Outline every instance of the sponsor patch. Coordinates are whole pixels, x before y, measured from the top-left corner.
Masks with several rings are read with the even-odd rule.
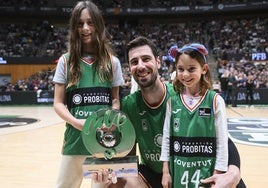
[[[198,111],[198,115],[201,116],[211,116],[211,108],[199,108]]]

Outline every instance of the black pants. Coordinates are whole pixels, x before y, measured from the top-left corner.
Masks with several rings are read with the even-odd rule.
[[[153,188],[162,188],[162,182],[161,184],[162,178],[162,173],[157,173],[153,171],[149,168],[144,165],[139,165],[139,171],[143,177],[144,177],[148,184]]]
[[[231,96],[232,100],[232,107],[237,107],[237,97],[238,89],[236,88],[232,88]]]
[[[250,90],[246,92],[246,103],[250,105],[254,104],[253,103],[253,91],[250,91]],[[250,101],[249,99],[250,97]]]

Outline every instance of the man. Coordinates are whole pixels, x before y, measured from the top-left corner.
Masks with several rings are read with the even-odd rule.
[[[231,93],[232,103],[232,107],[237,107],[237,102],[238,86],[238,71],[236,69],[232,69],[230,73],[230,79],[229,81],[231,85]]]
[[[161,80],[158,73],[158,69],[160,68],[160,59],[158,56],[156,46],[151,41],[144,37],[138,37],[130,42],[126,47],[130,70],[133,77],[137,83],[140,89],[134,93],[125,97],[122,101],[120,109],[128,115],[135,129],[136,135],[136,140],[139,146],[141,160],[139,166],[139,177],[137,178],[118,179],[118,183],[110,186],[114,187],[143,187],[162,188],[161,182],[162,176],[162,162],[159,160],[161,152],[162,136],[166,105],[167,100],[174,92],[172,85],[165,85]],[[215,184],[215,187],[236,187],[236,185],[240,179],[240,170],[239,172],[240,162],[239,155],[233,143],[230,140],[229,153],[229,168],[226,173],[206,179],[203,183],[211,183]],[[93,180],[97,182],[103,182],[104,179],[101,171],[93,177]],[[138,184],[142,182],[144,184]]]

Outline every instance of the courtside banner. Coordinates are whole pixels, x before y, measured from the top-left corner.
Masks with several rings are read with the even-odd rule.
[[[35,91],[20,91],[4,92],[0,92],[0,104],[14,105],[27,105],[46,104],[53,104],[54,98],[54,91],[42,90],[34,92]]]
[[[43,91],[39,93],[30,91],[15,91],[13,92],[0,92],[0,105],[8,104],[8,105],[12,104],[17,105],[21,105],[21,104],[25,105],[30,104],[28,105],[37,104],[52,104],[54,100],[54,91]],[[256,88],[258,89],[254,89],[253,94],[253,105],[264,105],[268,104],[268,88]],[[246,103],[246,89],[244,88],[238,88],[237,99],[237,104],[240,105],[240,104],[245,105]]]

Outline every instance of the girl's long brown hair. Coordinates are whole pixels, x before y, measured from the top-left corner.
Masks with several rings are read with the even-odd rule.
[[[113,52],[111,48],[109,43],[109,39],[101,12],[98,8],[93,2],[89,1],[79,1],[74,8],[71,15],[69,26],[70,27],[69,32],[69,62],[69,66],[68,79],[69,83],[67,87],[77,84],[81,77],[80,59],[82,56],[82,51],[83,51],[80,38],[78,32],[78,25],[80,17],[82,10],[87,9],[91,18],[93,24],[95,28],[95,33],[92,38],[92,46],[95,48],[91,50],[93,50],[95,61],[93,65],[99,77],[100,81],[112,80],[113,76],[112,71],[112,58]]]

